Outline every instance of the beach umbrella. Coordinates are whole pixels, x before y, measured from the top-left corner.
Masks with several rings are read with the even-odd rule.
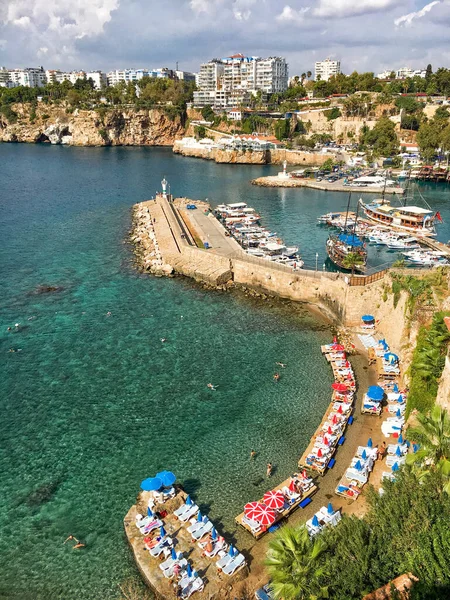
[[[230,544],[230,546],[228,554],[231,557],[235,556],[234,555],[234,548],[232,544]]]
[[[400,418],[401,416],[401,411],[399,408],[396,412],[396,417]]]
[[[147,509],[147,516],[152,517],[154,516],[153,512],[150,508],[149,506]]]
[[[306,469],[303,469],[302,473],[302,477],[305,479],[307,479],[308,475],[307,474]]]
[[[400,394],[397,399],[397,402],[401,404],[402,402],[403,404],[403,396]]]
[[[266,526],[270,525],[274,522],[276,518],[276,514],[274,510],[261,503],[257,513],[255,516],[255,520],[261,524]]]
[[[374,316],[372,315],[363,315],[361,318],[363,322],[371,322],[375,320]]]
[[[327,446],[329,445],[329,441],[327,437],[325,436],[323,436],[323,443]]]
[[[333,344],[336,344],[337,342],[337,338],[335,335],[333,339]]]
[[[401,433],[398,439],[398,442],[399,444],[403,444],[404,442],[402,434]]]
[[[296,493],[297,491],[294,480],[292,478],[291,481],[288,487],[288,489],[292,492]]]
[[[368,447],[371,448],[372,448],[373,445],[372,438],[369,438],[367,444]]]
[[[172,548],[171,553],[171,557],[174,561],[175,560],[177,559],[177,555],[175,550],[176,549]]]
[[[336,343],[335,342],[332,346],[333,351],[338,352],[340,352],[345,351],[345,347],[343,345]]]
[[[182,560],[183,558],[183,553],[181,552],[179,552],[176,558],[178,559],[176,560]]]
[[[399,470],[399,466],[397,462],[392,466],[392,471],[396,472],[397,471]]]
[[[209,520],[207,516],[205,516],[207,515],[203,516],[203,522],[204,524],[208,523]]]
[[[383,399],[384,395],[384,389],[379,386],[374,385],[369,387],[367,392],[366,394],[369,399],[376,401],[380,401]]]
[[[420,446],[419,444],[414,444],[413,442],[413,453],[416,453],[418,450]]]
[[[354,466],[355,469],[359,471],[363,469],[361,462],[358,460]]]
[[[277,490],[272,490],[265,493],[263,497],[263,500],[266,506],[273,509],[281,509],[284,505],[284,497],[281,491]]]
[[[172,486],[176,479],[176,477],[173,472],[167,471],[163,471],[156,474],[157,479],[158,478],[162,480],[163,486],[167,487]]]
[[[364,449],[361,456],[363,460],[366,460],[367,459],[367,455],[365,449]]]
[[[318,457],[321,458],[323,456],[321,448],[319,448],[317,454]]]
[[[192,570],[192,569],[189,563],[188,564],[186,570],[186,571],[188,578],[191,578],[193,573]]]
[[[349,368],[351,366],[348,360],[346,360],[345,365],[346,368]]]
[[[255,515],[257,510],[260,505],[260,503],[256,501],[248,503],[244,506],[244,512],[245,514],[249,519],[254,520]]]
[[[163,483],[161,479],[160,479],[156,477],[152,478],[148,478],[142,481],[140,486],[142,490],[147,491],[156,491],[163,487]]]
[[[315,514],[312,519],[312,525],[315,527],[319,527],[320,525],[317,515]]]
[[[332,418],[332,422],[333,424],[337,424],[338,420],[336,414],[334,414]]]
[[[334,508],[333,510],[332,503],[330,502],[328,503],[327,512],[330,516],[331,515],[334,513]]]
[[[191,498],[189,494],[186,498],[185,503],[186,505],[191,506],[193,503]]]
[[[388,362],[392,364],[394,364],[398,362],[399,360],[398,356],[395,354],[391,352],[389,352],[384,354],[384,359]]]
[[[216,529],[213,527],[211,534],[211,538],[213,541],[217,540],[218,536]]]
[[[402,455],[402,453],[400,449],[400,446],[397,446],[396,451],[395,453],[397,457],[401,457]]]
[[[334,382],[331,387],[332,387],[333,390],[340,392],[344,392],[348,391],[348,388],[346,384],[338,382]]]
[[[200,511],[199,511],[197,515],[197,522],[201,522],[203,518],[203,516]]]
[[[163,526],[161,526],[160,529],[160,535],[162,538],[166,536],[166,532]]]
[[[332,431],[331,426],[328,426],[327,433],[330,435],[332,435],[333,432]]]
[[[343,412],[342,406],[340,405],[337,412],[340,414],[344,413]]]
[[[408,449],[409,449],[411,444],[410,444],[409,440],[405,440],[405,443]]]
[[[394,393],[398,393],[399,391],[398,385],[396,384],[394,384],[393,391]]]

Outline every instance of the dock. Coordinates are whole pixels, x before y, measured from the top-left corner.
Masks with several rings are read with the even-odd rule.
[[[338,181],[334,182],[322,181],[318,182],[314,179],[285,177],[280,177],[276,175],[257,178],[251,181],[251,184],[266,187],[273,187],[294,188],[305,187],[323,191],[364,193],[379,194],[404,195],[404,189],[399,186],[385,187],[387,188],[372,186],[357,186],[345,185]]]

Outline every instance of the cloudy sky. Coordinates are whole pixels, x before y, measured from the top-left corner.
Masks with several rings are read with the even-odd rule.
[[[280,55],[288,59],[291,76],[313,68],[314,62],[330,56],[341,58],[343,72],[390,69],[403,66],[424,67],[428,64],[450,67],[450,0],[283,0],[0,0],[0,65],[15,67],[42,65],[46,68],[77,69],[105,69],[131,67],[174,67],[177,60],[182,70],[197,70],[200,63],[212,58],[239,52],[249,55],[269,56]]]

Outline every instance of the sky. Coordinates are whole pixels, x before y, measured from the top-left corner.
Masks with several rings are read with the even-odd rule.
[[[314,62],[328,57],[340,59],[343,73],[390,70],[402,67],[425,68],[430,62],[435,70],[439,66],[450,67],[450,0],[293,0],[0,0],[0,66],[11,68],[42,65],[46,68],[90,70],[94,69],[175,67],[177,60],[181,70],[197,71],[201,63],[213,58],[239,53],[251,56],[283,56],[287,59],[291,76],[314,69]]]

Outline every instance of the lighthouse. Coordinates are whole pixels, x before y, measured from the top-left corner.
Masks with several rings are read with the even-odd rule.
[[[167,187],[168,183],[166,179],[165,180],[165,176],[162,181],[161,181],[163,198],[166,199],[167,199]]]

